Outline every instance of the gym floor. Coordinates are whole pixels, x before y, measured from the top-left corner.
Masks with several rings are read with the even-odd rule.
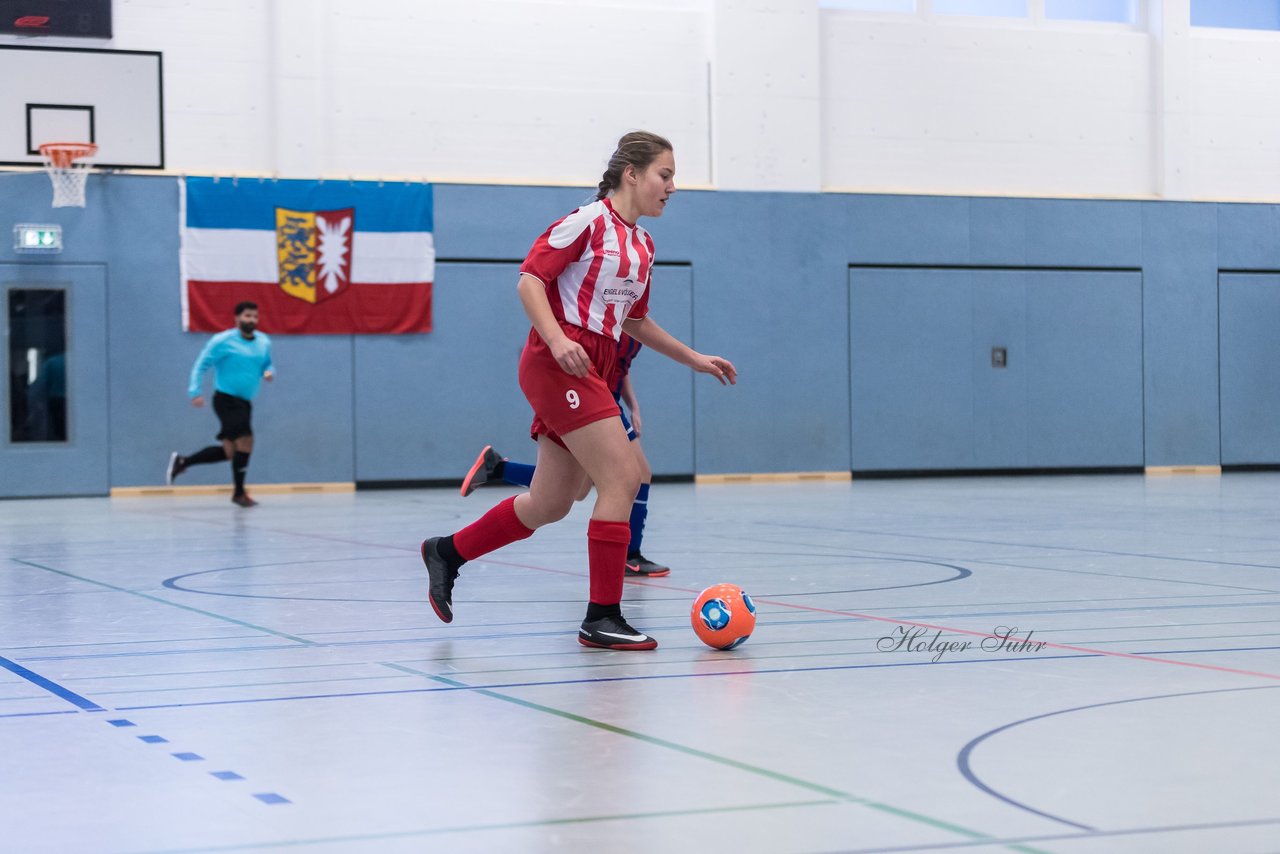
[[[462,527],[510,491],[489,487],[464,500],[448,489],[264,497],[249,511],[213,497],[12,501],[0,502],[0,848],[15,852],[314,851],[318,852],[765,851],[1277,852],[1280,840],[1280,474],[1082,476],[893,480],[844,483],[654,486],[644,553],[674,567],[669,578],[627,582],[623,612],[661,642],[656,652],[587,651],[574,638],[586,602],[585,505],[533,537],[465,566],[454,595],[455,623],[443,626],[427,604],[418,541]],[[703,647],[688,624],[696,592],[720,581],[741,584],[756,601],[760,621],[748,643],[728,653]]]

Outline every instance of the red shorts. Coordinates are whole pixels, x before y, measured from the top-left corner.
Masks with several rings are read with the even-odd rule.
[[[573,325],[560,323],[565,334],[584,348],[591,363],[591,371],[586,377],[575,377],[562,369],[537,331],[532,329],[520,359],[518,376],[520,385],[535,414],[531,427],[531,437],[536,441],[539,435],[546,435],[564,448],[561,436],[594,422],[608,418],[619,418],[620,410],[611,391],[617,359],[617,341]]]

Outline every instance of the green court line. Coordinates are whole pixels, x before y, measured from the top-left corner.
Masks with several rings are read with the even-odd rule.
[[[152,601],[212,618],[310,646],[318,645],[313,641],[215,613],[170,601],[159,597],[89,578],[22,559],[10,557],[12,561],[119,592],[123,592]]]
[[[995,842],[995,837],[914,812],[853,795],[846,792],[666,740],[488,689],[476,688],[449,678],[416,670],[389,662],[381,662],[385,666],[420,676],[455,687],[471,689],[476,693],[627,737],[777,781],[796,786],[850,803],[858,804],[976,840]],[[1010,849],[1030,854],[1047,854],[1041,850],[1019,845],[1009,845]]]
[[[838,799],[815,800],[710,808],[632,813],[479,825],[457,826],[421,830],[270,842],[248,843],[242,845],[151,851],[146,854],[203,854],[207,852],[238,851],[392,839],[446,834],[561,826],[620,820],[633,820],[742,812],[839,804]]]

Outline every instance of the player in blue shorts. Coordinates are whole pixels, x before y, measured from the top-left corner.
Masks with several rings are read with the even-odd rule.
[[[646,559],[640,550],[647,513],[647,503],[652,477],[652,471],[639,440],[641,424],[639,405],[629,375],[632,362],[643,345],[623,332],[618,343],[617,379],[613,389],[614,398],[619,404],[621,418],[642,473],[641,483],[630,513],[631,538],[625,565],[625,574],[630,577],[658,577],[670,575],[670,568]],[[500,483],[529,487],[536,466],[507,460],[490,446],[485,446],[462,482],[461,495],[467,496],[482,486]],[[590,479],[585,479],[575,499],[582,500],[590,492]]]

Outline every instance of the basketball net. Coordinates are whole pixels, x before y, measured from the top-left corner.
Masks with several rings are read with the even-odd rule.
[[[98,148],[95,143],[45,143],[38,146],[53,187],[53,207],[85,207],[85,189],[88,175],[91,170],[92,159]]]

